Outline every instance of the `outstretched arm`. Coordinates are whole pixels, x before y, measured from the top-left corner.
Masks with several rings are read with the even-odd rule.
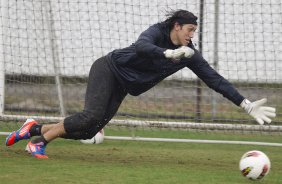
[[[231,101],[238,106],[242,103],[241,102],[246,98],[240,94],[233,85],[218,73],[213,69],[201,55],[196,49],[195,53],[188,64],[187,67],[193,71],[208,87],[223,95],[226,98]]]
[[[189,63],[187,67],[191,69],[199,78],[205,82],[208,86],[228,99],[238,106],[242,107],[245,111],[249,114],[260,124],[264,124],[264,122],[271,123],[271,118],[276,117],[276,108],[263,106],[268,100],[264,99],[253,102],[251,102],[240,94],[233,85],[220,75],[212,68],[210,66],[197,50],[192,59],[192,62]]]

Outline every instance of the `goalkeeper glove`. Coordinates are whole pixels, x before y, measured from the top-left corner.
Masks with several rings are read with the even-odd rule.
[[[184,57],[189,58],[191,58],[193,56],[194,52],[194,50],[186,46],[183,46],[177,49],[171,50],[173,49],[167,49],[164,53],[165,57],[167,58],[176,59],[180,59]]]
[[[240,105],[245,111],[249,114],[261,125],[265,124],[264,123],[264,122],[269,123],[271,123],[271,121],[270,117],[275,117],[276,115],[276,108],[271,107],[263,106],[267,101],[266,97],[262,99],[254,102],[250,102],[248,99],[244,99]]]

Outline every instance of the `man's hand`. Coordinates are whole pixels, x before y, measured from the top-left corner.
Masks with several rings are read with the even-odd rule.
[[[254,102],[250,102],[248,99],[244,99],[240,105],[245,111],[249,114],[261,125],[265,124],[264,123],[264,122],[269,123],[271,123],[271,121],[270,117],[276,117],[276,109],[272,107],[263,106],[267,101],[268,100],[264,98],[262,99]]]
[[[167,58],[176,59],[180,59],[184,57],[189,58],[191,58],[193,56],[194,52],[194,50],[186,46],[183,46],[177,49],[171,50],[172,49],[167,49],[164,53],[165,57]]]

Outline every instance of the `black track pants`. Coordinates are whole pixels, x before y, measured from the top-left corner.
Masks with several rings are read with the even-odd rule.
[[[117,80],[107,64],[106,57],[102,57],[94,62],[92,66],[89,74],[89,78],[85,98],[85,103],[84,110],[69,117],[65,118],[64,123],[64,127],[67,133],[67,135],[63,138],[72,139],[88,139],[93,137],[98,132],[110,121],[117,111],[120,105],[127,94],[127,93],[120,84]]]

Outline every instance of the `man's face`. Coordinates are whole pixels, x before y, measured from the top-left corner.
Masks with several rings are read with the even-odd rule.
[[[188,45],[193,37],[195,32],[197,28],[197,26],[193,24],[185,24],[181,25],[177,24],[175,26],[177,41],[179,45],[186,46]]]

